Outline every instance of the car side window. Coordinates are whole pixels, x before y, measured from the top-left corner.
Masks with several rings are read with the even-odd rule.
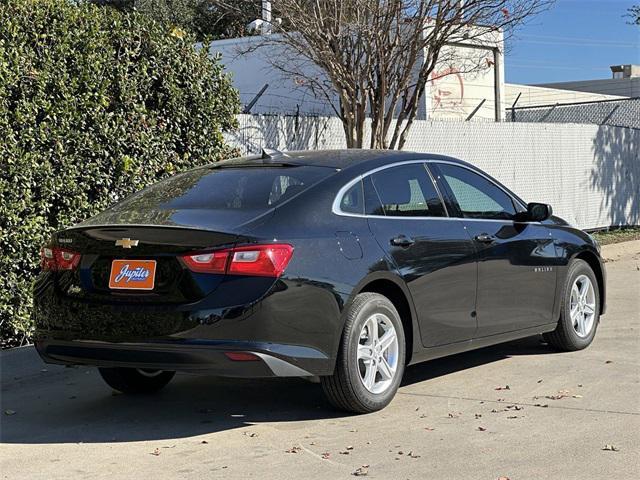
[[[364,210],[364,206],[362,182],[358,181],[345,192],[342,197],[340,203],[340,210],[346,213],[363,214]]]
[[[513,219],[516,211],[511,197],[494,183],[484,177],[473,172],[469,169],[449,164],[438,164],[439,169],[454,197],[464,217],[483,219]]]
[[[446,216],[446,212],[436,189],[423,163],[401,165],[385,169],[370,175],[371,182],[378,197],[382,210],[386,216],[439,217]]]

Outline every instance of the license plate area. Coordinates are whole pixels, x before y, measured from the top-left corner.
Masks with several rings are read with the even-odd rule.
[[[114,259],[111,265],[111,269],[109,279],[109,288],[121,290],[153,290],[155,285],[156,265],[156,260],[130,260]]]

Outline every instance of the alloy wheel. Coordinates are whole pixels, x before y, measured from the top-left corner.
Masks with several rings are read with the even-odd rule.
[[[385,392],[393,382],[398,366],[398,337],[392,322],[386,315],[377,312],[366,320],[360,332],[357,354],[357,365],[361,380],[365,388],[372,393],[377,394]]]
[[[585,275],[581,275],[576,278],[571,288],[570,305],[570,316],[574,330],[582,338],[587,337],[591,332],[593,328],[596,315],[596,298],[594,286],[589,278]]]

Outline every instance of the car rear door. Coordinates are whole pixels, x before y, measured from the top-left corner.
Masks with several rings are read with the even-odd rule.
[[[556,253],[553,239],[549,230],[540,222],[514,222],[515,213],[523,208],[503,188],[481,173],[461,165],[441,162],[429,163],[433,174],[443,192],[451,198],[453,214],[462,217],[469,236],[474,242],[478,257],[478,292],[477,297],[478,337],[486,336],[533,327],[551,322],[556,288]]]
[[[410,162],[382,169],[363,178],[365,205],[369,226],[378,243],[395,264],[399,273],[408,286],[417,313],[422,343],[427,347],[446,344],[471,339],[476,331],[475,307],[476,285],[476,264],[474,247],[460,219],[448,218],[445,206],[423,162]]]

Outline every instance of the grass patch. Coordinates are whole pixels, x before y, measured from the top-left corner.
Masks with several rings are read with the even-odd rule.
[[[640,240],[640,227],[631,227],[627,228],[619,228],[596,232],[592,234],[596,239],[600,245],[604,245],[636,240]]]

